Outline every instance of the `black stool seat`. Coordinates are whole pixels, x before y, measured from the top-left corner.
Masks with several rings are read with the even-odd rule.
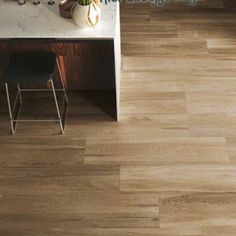
[[[5,82],[10,84],[14,84],[31,85],[36,84],[45,83],[50,80],[54,71],[56,63],[56,57],[55,53],[51,52],[22,52],[12,54],[5,76]]]

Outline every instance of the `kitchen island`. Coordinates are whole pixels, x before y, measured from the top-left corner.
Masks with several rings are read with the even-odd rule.
[[[101,20],[95,28],[88,27],[84,29],[80,29],[75,25],[71,19],[66,19],[60,16],[59,11],[59,0],[55,0],[56,4],[50,7],[46,1],[42,1],[38,6],[33,5],[33,1],[28,0],[25,5],[19,6],[17,1],[10,1],[0,0],[0,78],[2,78],[11,52],[18,51],[43,50],[50,50],[56,52],[59,57],[64,79],[68,89],[79,90],[97,90],[112,91],[114,94],[114,108],[115,112],[114,117],[117,121],[119,116],[120,84],[120,60],[121,56],[120,47],[120,21],[119,2],[110,2],[101,5]]]

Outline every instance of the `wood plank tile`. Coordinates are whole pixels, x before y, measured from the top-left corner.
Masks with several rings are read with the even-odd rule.
[[[41,236],[42,234],[46,236],[54,235],[57,236],[64,236],[65,234],[71,236],[76,236],[79,234],[86,236],[108,236],[112,235],[117,236],[131,236],[135,235],[140,236],[154,236],[158,235],[163,236],[201,236],[201,231],[197,229],[187,228],[172,228],[168,229],[152,228],[94,228],[84,228],[72,227],[68,229],[60,228],[60,231],[58,228],[40,229],[37,231],[33,230],[25,230],[26,234],[33,234],[36,236]],[[14,232],[14,229],[8,229],[10,230],[0,231],[2,232],[7,236],[25,236],[25,234],[21,232]]]
[[[160,164],[195,163],[207,163],[228,162],[229,159],[226,147],[226,143],[224,138],[189,138],[191,137],[183,138],[169,138],[161,138],[152,143],[123,143],[118,144],[114,143],[94,144],[87,145],[85,159],[85,163],[90,164],[94,164],[127,165],[135,164],[142,165]],[[126,176],[128,170],[124,167],[123,177],[129,179],[129,176]],[[130,178],[132,179],[133,170],[132,165],[131,170],[131,174]],[[148,170],[144,168],[144,176]],[[139,171],[142,172],[142,168],[140,165]],[[156,177],[158,179],[158,173]]]
[[[236,132],[234,132],[234,134],[230,137],[229,137],[226,139],[227,143],[227,148],[229,156],[231,162],[236,163],[236,134],[235,136]]]
[[[144,93],[145,91],[152,92],[184,92],[190,88],[187,87],[190,79],[189,76],[181,75],[170,73],[156,73],[154,70],[153,72],[149,71],[137,71],[139,72],[133,71],[127,71],[129,72],[123,71],[122,74],[121,87],[122,95],[128,93],[132,91],[136,91],[138,93]],[[195,78],[198,79],[199,77]]]
[[[143,113],[168,114],[173,113],[181,114],[186,113],[185,93],[169,93],[143,92],[142,94],[135,92],[128,92],[130,93],[121,94],[121,114],[125,114],[140,113],[140,109]]]
[[[190,133],[192,136],[199,137],[204,137],[202,136],[209,137],[209,136],[216,137],[222,137],[231,138],[235,137],[236,131],[236,117],[234,113],[210,113],[208,114],[203,113],[199,114],[190,114],[189,117],[189,123]]]
[[[203,114],[207,113],[207,114],[211,113],[215,114],[224,113],[236,113],[235,103],[234,103],[236,95],[235,92],[228,93],[220,92],[187,92],[186,95],[187,105],[188,109],[188,113],[193,114]]]
[[[25,168],[1,168],[0,171],[1,175],[0,182],[0,189],[2,194],[36,194],[34,195],[45,193],[43,194],[48,194],[56,192],[70,192],[72,193],[81,189],[98,189],[117,190],[119,187],[119,168],[115,166],[79,165],[72,165],[74,166],[53,167],[33,168],[35,167]]]
[[[218,76],[220,75],[229,76],[236,73],[236,68],[235,70],[236,62],[233,60],[225,59],[220,57],[212,56],[201,55],[182,56],[178,54],[174,55],[163,55],[159,57],[149,56],[123,56],[123,70],[127,72],[130,71],[151,71],[151,72],[155,71],[159,73],[165,72],[167,71],[171,71],[176,74],[181,73],[181,74],[196,75],[204,75],[206,74],[212,76]]]
[[[154,142],[162,137],[189,137],[189,130],[187,126],[187,115],[166,115],[144,114],[134,114],[133,116],[127,115],[122,115],[121,120],[119,124],[115,125],[116,128],[114,130],[114,125],[109,124],[105,125],[105,124],[100,125],[96,124],[92,126],[88,124],[78,126],[78,132],[87,133],[87,139],[86,137],[87,144],[110,143],[143,143]]]
[[[162,37],[156,41],[156,36],[151,36],[145,37],[141,34],[138,38],[137,35],[127,35],[122,37],[122,45],[123,55],[127,55],[132,54],[132,55],[139,54],[149,55],[154,53],[161,54],[185,54],[183,55],[192,54],[208,54],[208,48],[205,39],[195,38],[182,37],[174,38],[166,38]]]
[[[187,192],[210,192],[214,193],[219,192],[235,192],[236,187],[235,176],[236,166],[232,164],[214,164],[206,164],[204,165],[175,165],[153,166],[121,166],[120,183],[120,187],[121,191],[144,191],[151,192],[155,191],[160,192],[180,192],[178,191]]]
[[[235,54],[236,41],[230,38],[228,39],[224,38],[218,39],[214,38],[211,38],[207,39],[207,46],[209,50],[210,53],[217,54],[221,54],[225,55],[230,54]]]
[[[1,136],[0,141],[0,168],[7,167],[40,167],[55,166],[74,165],[82,163],[84,159],[85,145],[85,140],[79,138],[65,137],[67,136],[59,137],[42,137],[31,136],[27,137],[20,135],[14,136]]]
[[[9,229],[11,226],[7,222],[12,219],[21,230],[21,226],[26,229],[36,226],[40,223],[40,227],[57,227],[59,231],[69,227],[76,228],[131,228],[135,227],[139,228],[156,228],[159,226],[158,211],[158,199],[155,195],[139,194],[120,194],[116,192],[108,194],[103,191],[78,191],[73,194],[59,193],[50,194],[26,195],[22,194],[16,195],[1,195],[0,229]],[[61,226],[57,224],[61,221]],[[32,218],[29,220],[29,215]]]
[[[215,235],[216,236],[231,236],[235,235],[236,229],[236,227],[234,226],[228,225],[224,225],[226,226],[216,226],[202,227],[202,235],[205,236]]]
[[[180,197],[176,197],[164,198],[160,200],[160,217],[161,227],[167,228],[172,226],[179,227],[199,227],[197,228],[209,227],[209,228],[217,226],[235,226],[235,214],[236,198],[235,194],[229,194],[225,193],[219,194],[202,194],[204,193],[195,194],[191,194],[183,195]]]

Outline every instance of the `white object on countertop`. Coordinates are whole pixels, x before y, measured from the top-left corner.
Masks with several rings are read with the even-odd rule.
[[[25,0],[18,0],[18,4],[20,5],[24,5],[25,4]]]
[[[94,2],[90,2],[92,3],[88,5],[80,5],[77,1],[76,3],[72,10],[72,17],[75,24],[80,28],[84,28],[89,27],[87,26],[93,27],[97,25],[100,19],[101,13],[99,6]]]

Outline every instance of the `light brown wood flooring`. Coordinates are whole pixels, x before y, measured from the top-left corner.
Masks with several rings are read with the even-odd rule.
[[[111,105],[103,92],[89,98],[85,93],[69,93],[70,103],[67,120],[66,135],[58,136],[59,128],[57,124],[19,124],[16,136],[10,136],[5,95],[1,92],[0,115],[0,236],[9,236],[133,236],[236,236],[236,9],[234,1],[210,0],[200,0],[198,6],[193,8],[184,3],[170,1],[164,8],[157,8],[144,4],[124,4],[121,10],[122,48],[121,115],[119,123],[114,122],[103,110]],[[54,108],[42,97],[38,105],[43,104],[42,115],[50,115]],[[25,112],[35,114],[39,106],[33,105],[35,101],[26,98]]]

